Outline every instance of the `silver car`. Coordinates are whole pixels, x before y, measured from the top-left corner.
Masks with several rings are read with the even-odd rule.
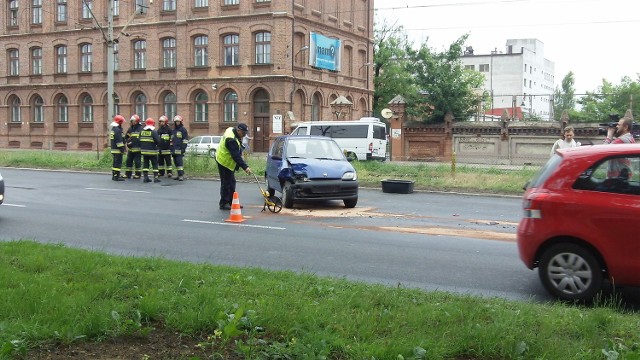
[[[202,136],[197,136],[188,141],[186,151],[187,154],[200,155],[207,155],[215,158],[215,153],[217,149],[222,136],[204,135]]]

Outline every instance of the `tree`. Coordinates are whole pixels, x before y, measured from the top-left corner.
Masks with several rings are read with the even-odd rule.
[[[623,116],[629,108],[632,112],[636,118],[640,113],[640,81],[635,81],[628,77],[622,77],[620,85],[615,85],[603,78],[602,85],[594,92],[587,92],[586,96],[578,101],[582,108],[582,114],[586,121],[601,122],[609,121],[610,115],[615,114]]]
[[[417,93],[413,78],[407,68],[409,61],[407,54],[412,45],[407,39],[407,36],[402,26],[389,25],[382,21],[381,25],[374,30],[374,60],[373,64],[374,74],[374,86],[373,109],[375,114],[379,114],[395,96],[401,95],[408,99],[413,93]]]
[[[555,120],[559,120],[565,110],[569,113],[575,110],[576,103],[575,98],[575,77],[572,71],[566,74],[561,83],[561,90],[557,86],[554,93],[554,102],[553,107]],[[570,116],[571,119],[575,119],[574,118]]]
[[[434,52],[425,41],[418,50],[409,49],[408,54],[412,61],[407,65],[421,93],[407,97],[407,112],[417,118],[422,118],[426,122],[443,122],[446,113],[451,112],[457,120],[466,120],[473,115],[479,100],[476,90],[482,86],[484,79],[483,75],[478,72],[464,69],[460,57],[463,52],[463,47],[469,34],[463,36],[449,46],[448,50],[440,53]]]

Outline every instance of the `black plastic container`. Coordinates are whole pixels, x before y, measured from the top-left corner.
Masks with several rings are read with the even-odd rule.
[[[386,179],[381,181],[382,185],[382,191],[385,193],[391,193],[408,194],[413,193],[415,180]]]

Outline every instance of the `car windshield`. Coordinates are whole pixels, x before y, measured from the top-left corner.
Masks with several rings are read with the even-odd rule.
[[[540,187],[548,178],[555,170],[562,161],[562,156],[558,155],[559,154],[554,154],[532,179],[526,184],[526,189]]]
[[[286,154],[287,158],[308,158],[319,159],[340,160],[344,158],[341,150],[334,141],[330,140],[316,139],[290,139],[287,145]]]
[[[220,136],[213,136],[212,139],[212,143],[216,144],[219,143],[222,137]]]

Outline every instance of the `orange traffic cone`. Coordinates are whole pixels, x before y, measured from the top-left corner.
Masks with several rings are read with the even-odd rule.
[[[229,222],[239,223],[245,221],[241,213],[241,211],[238,193],[234,191],[233,198],[229,218],[224,221]]]

